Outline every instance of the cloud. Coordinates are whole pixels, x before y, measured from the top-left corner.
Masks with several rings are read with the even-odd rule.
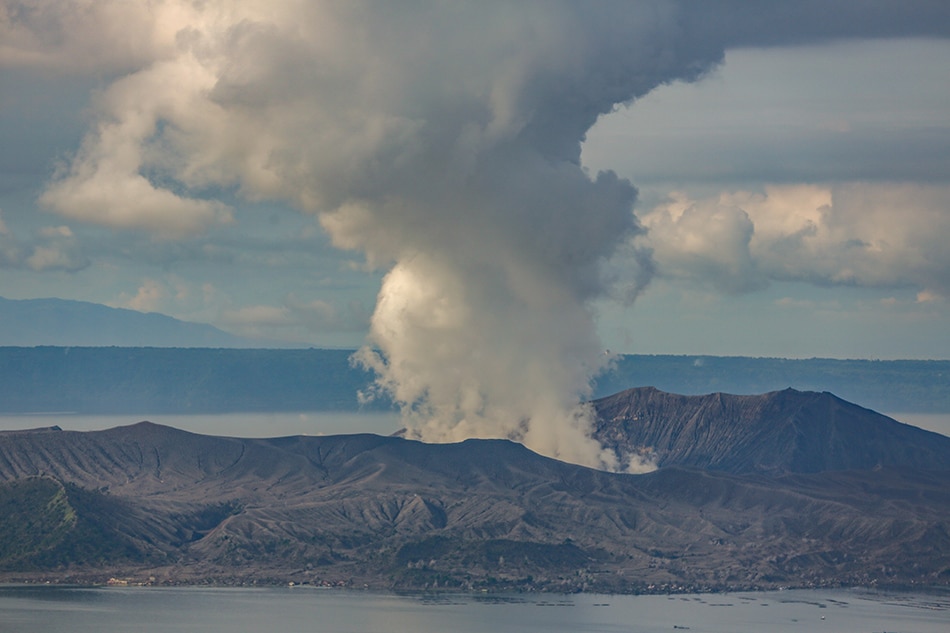
[[[131,296],[124,295],[120,297],[120,304],[125,307],[142,312],[157,312],[165,310],[170,295],[167,287],[164,283],[154,279],[146,279],[137,290],[135,295]]]
[[[70,228],[65,226],[41,227],[32,241],[21,240],[5,223],[0,212],[0,267],[19,269],[27,268],[35,271],[56,270],[74,272],[89,266],[89,259],[82,249]]]
[[[173,274],[167,274],[159,278],[149,277],[142,279],[133,292],[122,292],[112,301],[107,304],[113,307],[125,308],[144,312],[156,312],[170,315],[184,320],[206,322],[218,307],[229,299],[210,283],[197,283]]]
[[[88,261],[83,257],[59,245],[35,246],[31,253],[24,261],[29,268],[36,271],[49,270],[78,270],[88,265]]]
[[[309,343],[317,333],[333,332],[366,331],[370,314],[359,301],[351,301],[343,305],[320,299],[305,301],[292,294],[280,305],[258,304],[236,308],[228,307],[222,308],[216,319],[231,332],[247,337],[289,342]]]
[[[52,0],[9,0],[0,5],[0,67],[41,69],[53,73],[122,73],[173,53],[177,34],[175,26],[196,17],[188,2],[165,2],[143,3],[104,1],[91,2]]]
[[[182,68],[175,64],[161,63],[114,82],[101,99],[100,108],[112,114],[109,119],[100,121],[96,130],[88,135],[70,167],[56,177],[40,198],[41,203],[66,217],[108,227],[145,229],[164,236],[180,236],[200,232],[215,224],[226,224],[232,221],[231,209],[219,201],[198,199],[177,193],[172,188],[159,186],[147,177],[149,170],[154,173],[153,179],[180,177],[181,169],[175,166],[178,151],[167,147],[159,131],[163,120],[177,117],[200,118],[196,113],[207,103],[199,95],[208,89],[215,78],[194,63]],[[168,91],[167,85],[174,85],[176,90]]]
[[[751,244],[756,225],[743,208],[719,200],[695,202],[680,194],[674,193],[670,202],[654,209],[642,217],[648,235],[640,240],[641,245],[651,250],[660,274],[673,277],[700,278],[727,292],[741,292],[762,288],[767,281],[760,273],[751,252]]]
[[[945,246],[945,237],[950,234],[950,185],[846,183],[833,186],[797,185],[766,187],[764,194],[739,190],[697,200],[676,193],[666,202],[641,215],[648,234],[636,239],[641,248],[653,249],[659,274],[709,284],[727,292],[737,293],[757,290],[774,281],[799,281],[825,286],[843,285],[887,288],[918,287],[925,296],[947,296],[950,291],[950,254]]]
[[[594,325],[593,301],[611,293],[635,296],[652,274],[649,250],[632,247],[630,238],[642,232],[631,210],[637,190],[610,171],[590,175],[581,167],[581,142],[597,118],[669,81],[698,79],[722,61],[726,46],[811,41],[841,36],[931,33],[948,22],[943,4],[879,3],[871,13],[863,3],[809,3],[603,2],[396,4],[237,1],[196,3],[170,0],[159,3],[77,3],[42,3],[3,14],[4,63],[61,69],[87,64],[121,75],[97,96],[91,128],[69,165],[51,183],[40,200],[63,216],[108,227],[142,229],[168,237],[198,233],[231,221],[233,211],[215,198],[224,190],[249,200],[281,199],[317,216],[337,247],[360,251],[369,265],[386,272],[360,360],[377,371],[383,388],[401,405],[412,434],[440,442],[476,436],[514,438],[545,454],[593,466],[617,469],[616,460],[589,438],[590,410],[579,403],[590,394],[590,379],[606,362]],[[663,251],[663,236],[690,240],[689,258],[670,250],[658,254],[658,262],[683,274],[704,274],[736,292],[759,286],[777,272],[761,270],[749,202],[734,200],[653,218],[652,248]],[[302,313],[328,316],[326,305],[247,308],[232,315],[239,322],[283,326]],[[638,260],[638,278],[626,284],[610,260],[620,248]],[[714,242],[697,226],[701,218],[713,222]],[[85,52],[89,62],[69,60]]]

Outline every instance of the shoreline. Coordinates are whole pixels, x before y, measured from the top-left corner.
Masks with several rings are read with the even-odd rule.
[[[782,584],[713,585],[682,583],[637,586],[629,585],[622,590],[604,585],[590,586],[583,588],[555,582],[540,582],[532,586],[516,583],[498,583],[490,587],[477,585],[465,586],[422,587],[401,586],[378,582],[363,582],[372,579],[308,580],[295,581],[276,575],[238,578],[212,575],[192,578],[147,576],[115,570],[116,574],[85,573],[59,577],[41,573],[31,574],[0,572],[0,588],[21,587],[83,588],[87,589],[125,587],[156,588],[216,588],[253,589],[278,588],[366,592],[396,595],[585,595],[622,596],[689,595],[721,595],[739,593],[840,590],[845,591],[890,592],[902,594],[917,593],[950,597],[950,584],[916,583],[883,583],[857,584],[831,580],[806,584]]]

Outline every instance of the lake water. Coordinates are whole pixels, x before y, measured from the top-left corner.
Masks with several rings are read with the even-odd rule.
[[[909,424],[927,430],[950,436],[950,413],[887,413],[886,415],[906,424]]]
[[[400,428],[398,413],[376,412],[367,413],[310,411],[306,412],[252,412],[209,414],[149,414],[89,415],[64,413],[10,414],[0,415],[0,430],[16,430],[52,426],[59,426],[65,430],[87,431],[105,429],[132,424],[145,420],[196,433],[247,438],[276,437],[292,435],[324,435],[367,432],[385,435],[391,434]]]
[[[908,633],[946,633],[950,628],[950,596],[835,590],[659,596],[556,595],[552,594],[409,596],[311,588],[81,588],[0,586],[0,630],[5,633],[164,632],[216,632],[402,633],[631,632],[648,633],[686,630],[711,633],[770,632],[810,632],[861,633],[888,631]]]

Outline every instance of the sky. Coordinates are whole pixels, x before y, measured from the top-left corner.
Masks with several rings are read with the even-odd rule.
[[[119,1],[0,0],[0,296],[16,299],[57,297],[162,313],[240,334],[305,346],[354,348],[425,439],[448,440],[472,436],[516,436],[542,452],[594,465],[606,458],[582,438],[588,421],[575,405],[613,353],[860,358],[950,358],[950,35],[950,7],[942,2],[694,2],[392,3]]]

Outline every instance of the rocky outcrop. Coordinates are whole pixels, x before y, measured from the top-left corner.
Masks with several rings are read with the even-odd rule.
[[[718,393],[701,396],[686,396],[667,393],[648,387],[627,390],[593,403],[597,418],[594,437],[625,461],[632,456],[651,459],[658,467],[680,466],[737,473],[761,472],[775,474],[900,467],[932,470],[950,468],[950,438],[901,423],[888,417],[840,399],[829,393],[803,392],[790,389],[759,395],[743,396]]]

